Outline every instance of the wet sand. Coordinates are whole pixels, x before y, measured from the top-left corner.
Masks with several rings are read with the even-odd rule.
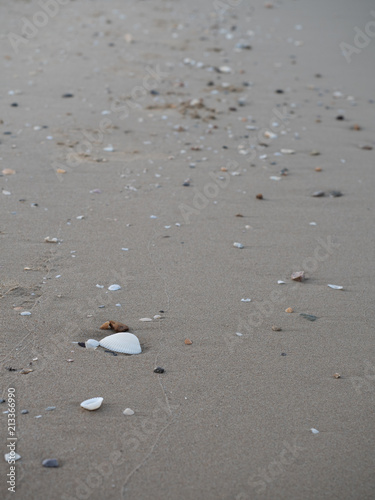
[[[284,1],[267,8],[264,2],[132,2],[85,0],[60,3],[46,15],[36,1],[9,2],[0,6],[1,60],[0,170],[15,170],[0,177],[1,220],[0,224],[1,398],[8,399],[8,387],[15,387],[17,452],[23,457],[16,464],[16,494],[7,491],[8,463],[1,461],[1,498],[44,499],[214,500],[287,499],[369,499],[374,497],[374,248],[374,72],[375,36],[357,37],[355,28],[372,34],[372,1]],[[141,342],[143,354],[128,356],[84,349],[73,343],[106,336],[98,327],[107,320],[124,321]],[[103,407],[92,413],[79,408],[83,399],[104,397]],[[1,414],[2,451],[6,454],[8,414]],[[299,283],[290,280],[292,272],[305,270],[306,280]],[[58,458],[59,468],[43,468],[43,459]],[[119,284],[122,290],[108,291],[110,284]],[[135,410],[132,416],[122,415],[126,407]],[[58,238],[58,243],[45,243],[45,237]],[[153,372],[158,365],[166,370],[162,375]],[[327,284],[343,286],[342,290],[330,289]],[[317,316],[311,322],[300,313]],[[320,190],[325,196],[310,196]]]

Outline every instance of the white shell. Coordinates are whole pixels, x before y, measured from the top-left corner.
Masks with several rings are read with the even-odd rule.
[[[327,286],[333,289],[335,289],[339,290],[343,289],[343,286],[334,285],[332,284],[328,284]]]
[[[23,316],[30,316],[31,314],[31,312],[27,311],[23,311],[25,312],[21,312],[20,315]]]
[[[5,462],[6,460],[7,462],[13,460],[15,461],[20,459],[22,457],[18,454],[16,453],[12,454],[8,453],[4,455]]]
[[[128,415],[129,416],[134,415],[134,411],[132,409],[128,408],[126,408],[123,412],[124,415]]]
[[[91,349],[95,349],[100,345],[98,341],[94,339],[88,339],[85,343],[86,348]]]
[[[102,397],[97,397],[95,398],[89,399],[82,402],[80,405],[83,408],[91,411],[94,410],[98,409],[102,405],[103,399]]]
[[[243,298],[242,297],[241,302],[251,302],[251,299],[249,298]]]
[[[121,286],[117,284],[114,284],[110,286],[109,285],[108,290],[112,291],[116,291],[121,289]]]
[[[117,333],[116,334],[110,335],[104,338],[100,342],[100,346],[101,346],[111,351],[128,354],[137,354],[141,353],[141,347],[138,338],[133,334],[125,332]]]
[[[138,320],[140,321],[145,322],[149,322],[153,320],[150,318],[142,318],[140,319]]]
[[[234,242],[233,245],[234,247],[242,249],[244,248],[244,245],[238,242]]]
[[[320,432],[317,430],[318,429],[312,428],[310,429],[313,434],[317,434]]]
[[[279,284],[285,284],[285,281],[279,280],[276,282]]]
[[[154,319],[161,319],[161,315],[156,315],[155,314]]]

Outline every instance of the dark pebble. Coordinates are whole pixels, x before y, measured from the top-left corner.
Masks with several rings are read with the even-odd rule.
[[[152,95],[159,95],[159,92],[156,90],[151,90],[150,93]]]
[[[9,131],[6,131],[2,134],[6,135],[10,135],[13,133]]]
[[[18,103],[13,103],[12,102],[11,107],[18,107]]]
[[[340,120],[341,121],[345,119],[344,115],[338,115],[336,118],[336,120]]]
[[[86,347],[84,342],[78,342],[78,345],[81,347],[85,348]]]
[[[101,306],[97,306],[100,308],[105,308],[105,305],[99,305]]]
[[[43,467],[54,468],[60,467],[57,459],[44,459],[42,463]]]
[[[161,310],[158,312],[163,313],[164,313],[164,310]]]
[[[275,89],[275,93],[279,94],[283,94],[285,92],[281,89],[277,89],[276,91]]]
[[[280,354],[282,355],[280,356],[284,356],[288,355],[284,352]]]
[[[7,401],[4,399],[0,399],[0,404],[4,403],[5,402]]]
[[[65,98],[70,98],[74,97],[74,95],[70,93],[65,93],[67,94],[63,94],[62,97]]]
[[[342,196],[342,193],[339,191],[333,190],[329,192],[329,196],[334,197],[338,197]]]
[[[117,353],[107,350],[105,350],[106,353],[110,353],[114,356],[117,356]]]
[[[283,176],[287,175],[288,170],[289,172],[288,168],[284,168],[280,171],[280,175],[284,175]]]
[[[228,146],[224,146],[226,145],[222,146],[223,149],[228,149]]]
[[[186,187],[189,186],[190,186],[190,182],[185,181],[182,185]]]
[[[28,410],[24,409],[25,410],[21,410],[21,414],[27,414],[30,412]]]
[[[165,372],[164,368],[158,367],[154,369],[154,373],[156,373],[161,374]]]
[[[314,321],[318,318],[316,316],[307,314],[305,313],[300,313],[300,317],[301,316],[310,321]]]

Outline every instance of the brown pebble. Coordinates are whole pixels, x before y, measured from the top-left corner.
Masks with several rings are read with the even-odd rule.
[[[273,325],[272,328],[273,331],[281,331],[282,330],[281,327],[280,327]]]
[[[260,193],[256,195],[256,199],[262,200],[263,199],[263,195]]]
[[[361,149],[366,150],[372,150],[373,148],[371,146],[365,145],[361,147]]]
[[[293,313],[293,309],[290,307],[286,309],[285,312],[288,313]]]
[[[228,171],[227,168],[223,167],[222,166],[220,170],[223,172],[227,172]]]
[[[315,170],[317,172],[321,172],[322,170],[322,168],[320,167],[316,167]]]
[[[184,343],[187,345],[191,345],[193,342],[189,339],[185,339]]]
[[[342,376],[338,373],[336,373],[332,376],[336,379],[342,378],[340,377]]]
[[[243,215],[239,213],[235,215],[237,216],[235,217],[243,217]]]
[[[361,128],[360,125],[356,124],[355,123],[352,127],[352,130],[358,131],[362,129]]]
[[[292,280],[301,282],[302,281],[305,279],[305,275],[304,271],[299,271],[301,272],[293,272],[291,276],[291,278]]]
[[[310,152],[310,155],[313,156],[317,156],[321,154],[319,151],[314,150]]]

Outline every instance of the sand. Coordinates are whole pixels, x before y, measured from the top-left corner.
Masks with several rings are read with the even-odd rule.
[[[0,7],[1,57],[0,171],[11,168],[16,174],[0,176],[1,397],[8,400],[8,388],[15,388],[17,452],[23,457],[16,464],[16,494],[7,491],[8,463],[1,461],[1,499],[121,499],[132,500],[369,499],[374,497],[374,247],[374,148],[374,125],[374,7],[372,2],[284,0],[267,9],[263,1],[139,2],[84,0],[54,3],[46,15],[37,1],[3,2]],[[126,356],[84,349],[73,343],[106,336],[98,327],[108,319],[125,322],[142,343],[142,355]],[[104,397],[102,408],[91,413],[79,407],[83,399]],[[2,453],[7,452],[7,413],[1,416]],[[291,273],[304,270],[307,279],[299,284],[290,279]],[[45,458],[57,458],[60,467],[47,469],[41,465]],[[138,319],[160,314],[161,318],[144,323]],[[330,190],[341,191],[342,197],[328,196]],[[122,290],[108,291],[110,284],[119,284]],[[126,407],[136,412],[131,417],[122,414]],[[45,243],[45,237],[57,238],[59,243]],[[314,323],[299,313],[316,315]],[[158,365],[166,370],[162,375],[153,372]],[[342,290],[329,289],[328,284],[343,286]],[[320,189],[325,197],[310,196]]]

